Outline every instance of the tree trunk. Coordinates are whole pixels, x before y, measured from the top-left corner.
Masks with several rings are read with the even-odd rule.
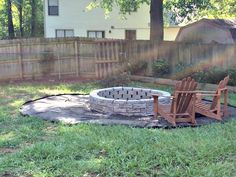
[[[12,39],[15,37],[14,30],[14,28],[12,16],[12,5],[11,0],[7,0],[7,8],[8,22],[8,30],[9,38]]]
[[[20,37],[23,37],[24,36],[23,23],[23,13],[22,2],[21,0],[17,6],[18,8],[19,17],[19,21],[20,33]]]
[[[35,0],[31,0],[31,37],[35,37],[36,31],[36,1]]]
[[[150,11],[150,18],[151,22],[150,23],[150,40],[156,40],[160,42],[163,41],[164,32],[163,27],[164,29],[163,20],[163,0],[151,0]]]

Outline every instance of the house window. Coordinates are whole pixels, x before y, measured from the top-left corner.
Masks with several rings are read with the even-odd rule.
[[[87,31],[87,37],[92,38],[105,38],[105,31]]]
[[[59,2],[58,1],[60,0],[48,0],[48,15],[57,16],[59,15]]]
[[[125,30],[125,39],[128,40],[136,40],[136,30]]]
[[[57,29],[56,32],[56,37],[74,37],[74,30],[70,29]]]

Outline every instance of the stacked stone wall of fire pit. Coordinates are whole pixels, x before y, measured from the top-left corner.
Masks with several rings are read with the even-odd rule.
[[[115,114],[119,114],[129,116],[148,116],[153,115],[153,100],[152,96],[153,94],[157,94],[161,95],[160,99],[159,97],[159,102],[162,104],[169,104],[170,100],[166,96],[170,96],[171,95],[167,92],[162,91],[158,90],[146,89],[139,88],[125,87],[114,87],[112,88],[108,88],[104,89],[96,90],[90,93],[90,109],[93,110],[103,113]]]

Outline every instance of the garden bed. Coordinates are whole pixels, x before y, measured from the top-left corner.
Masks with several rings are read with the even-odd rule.
[[[178,82],[177,80],[167,79],[162,78],[148,77],[144,76],[132,75],[131,78],[131,80],[136,81],[148,83],[154,83],[162,85],[166,85],[173,86]],[[216,90],[216,89],[218,85],[214,84],[203,83],[199,83],[198,86],[198,88],[204,90],[204,89],[209,90]],[[228,90],[232,92],[236,92],[236,87],[234,86],[227,86]]]

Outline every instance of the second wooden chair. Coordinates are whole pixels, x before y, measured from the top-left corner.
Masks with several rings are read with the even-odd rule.
[[[198,95],[197,96],[197,102],[195,105],[195,111],[210,118],[213,118],[218,120],[222,120],[222,118],[228,115],[228,111],[227,107],[228,101],[228,93],[227,88],[226,86],[229,80],[229,76],[226,76],[223,80],[222,79],[217,87],[216,91],[199,91]],[[212,102],[207,103],[201,99],[204,96],[209,96],[213,97],[213,98]],[[223,94],[224,100],[223,111],[221,108],[221,98]]]

